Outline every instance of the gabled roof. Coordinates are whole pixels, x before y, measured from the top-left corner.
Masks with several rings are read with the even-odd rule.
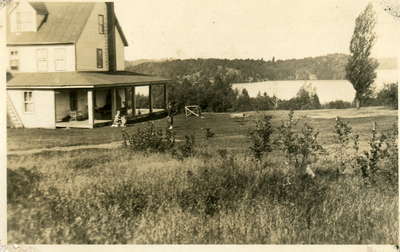
[[[171,80],[160,77],[147,75],[126,71],[119,71],[115,72],[56,72],[34,73],[7,73],[7,89],[30,88],[48,88],[52,89],[57,88],[79,88],[107,87],[130,86],[135,86],[150,84],[162,84],[171,82]]]
[[[7,45],[40,44],[63,43],[76,43],[79,38],[96,3],[97,2],[29,2],[30,5],[36,10],[38,14],[46,16],[46,19],[36,32],[28,32],[14,33],[7,29]],[[128,45],[127,41],[119,24],[117,19],[115,17],[117,30],[120,34],[124,44],[126,47]]]
[[[37,14],[42,15],[47,15],[48,13],[47,7],[46,7],[45,3],[41,2],[31,2],[30,5],[36,10]]]
[[[18,34],[11,32],[8,28],[7,40],[7,44],[35,44],[58,43],[75,43],[78,39],[94,7],[94,3],[81,3],[77,2],[73,3],[69,2],[48,2],[42,3],[41,1],[42,7],[37,2],[33,5],[30,3],[35,9],[38,8],[41,10],[45,7],[48,13],[47,19],[37,32],[22,32]]]

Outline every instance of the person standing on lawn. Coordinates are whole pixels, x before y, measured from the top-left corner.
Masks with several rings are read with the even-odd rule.
[[[167,110],[168,116],[167,115],[168,127],[169,129],[173,129],[173,118],[175,114],[176,116],[177,112],[176,107],[174,103],[169,102],[167,106]]]

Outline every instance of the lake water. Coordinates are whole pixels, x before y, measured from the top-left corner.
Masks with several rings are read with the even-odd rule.
[[[281,81],[268,81],[251,83],[247,83],[233,84],[232,87],[238,90],[241,94],[241,90],[245,88],[248,92],[250,97],[256,97],[259,92],[262,96],[265,91],[269,97],[274,95],[278,98],[287,100],[296,96],[297,93],[303,85],[311,85],[314,89],[319,98],[320,102],[324,103],[336,100],[340,100],[352,102],[355,95],[355,91],[351,83],[346,80],[285,80]]]
[[[340,100],[351,102],[353,101],[355,95],[355,91],[350,82],[346,80],[283,80],[281,81],[268,81],[249,83],[241,83],[233,84],[232,87],[238,89],[240,93],[243,88],[245,87],[251,97],[256,97],[259,91],[261,95],[265,92],[270,96],[276,95],[275,96],[281,99],[289,99],[295,97],[300,88],[305,84],[311,84],[315,89],[321,103],[326,103],[331,101]],[[384,83],[390,83],[398,81],[398,70],[378,70],[377,75],[376,84],[378,89],[383,86]],[[136,87],[136,93],[148,96],[148,87]]]
[[[331,101],[340,100],[351,102],[354,100],[355,95],[355,91],[351,83],[346,80],[283,80],[281,81],[268,81],[249,83],[241,83],[233,84],[232,87],[241,93],[241,90],[245,88],[251,97],[256,97],[259,92],[262,96],[265,91],[270,96],[276,95],[275,96],[281,99],[289,99],[295,97],[300,88],[304,85],[311,85],[318,96],[321,103],[326,103]],[[398,71],[394,70],[380,70],[377,74],[376,85],[377,89],[380,89],[384,83],[390,83],[398,81]]]

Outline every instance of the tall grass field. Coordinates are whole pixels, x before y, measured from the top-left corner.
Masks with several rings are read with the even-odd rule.
[[[361,109],[295,111],[294,115],[298,123],[294,131],[300,133],[305,122],[312,127],[324,152],[311,162],[310,167],[314,176],[297,176],[285,153],[280,149],[274,147],[259,159],[255,158],[250,147],[254,144],[248,134],[266,114],[271,116],[272,141],[278,137],[278,129],[287,118],[288,111],[251,112],[243,114],[217,113],[207,113],[201,118],[185,118],[182,114],[175,118],[174,131],[178,150],[186,155],[178,154],[168,151],[139,151],[122,145],[121,129],[107,127],[90,130],[80,130],[8,129],[8,150],[21,151],[8,155],[7,179],[8,211],[8,243],[51,244],[332,244],[398,244],[398,190],[397,165],[393,156],[382,155],[376,165],[370,160],[375,154],[372,150],[378,140],[371,141],[373,122],[377,122],[375,131],[382,133],[389,132],[397,121],[397,111],[380,108],[363,108]],[[354,161],[349,151],[346,157],[340,156],[335,128],[337,115],[351,127],[352,132],[359,136],[359,155],[370,154],[354,166],[348,165]],[[23,151],[51,147],[107,143],[121,140],[121,147],[106,149],[84,148],[76,150],[46,151],[30,154]],[[124,129],[129,134],[134,136],[138,129],[144,129],[149,126],[144,122]],[[165,129],[166,119],[154,121],[154,127]],[[347,158],[346,169],[338,169],[342,164],[338,157]],[[187,146],[187,137],[192,134],[194,142]]]

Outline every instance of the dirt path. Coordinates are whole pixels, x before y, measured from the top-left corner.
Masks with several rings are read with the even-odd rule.
[[[35,154],[43,152],[58,151],[64,151],[64,152],[77,150],[84,149],[110,149],[117,148],[122,146],[122,141],[116,141],[114,142],[102,144],[81,145],[71,146],[61,146],[45,148],[42,148],[23,150],[7,151],[7,155],[24,155]],[[178,139],[174,140],[177,142],[181,142],[183,140]]]
[[[23,150],[7,151],[7,155],[20,155],[35,154],[43,152],[56,151],[70,151],[82,149],[110,149],[119,147],[122,145],[122,141],[118,141],[114,142],[103,144],[82,145],[72,146],[61,146],[57,147],[41,148],[35,149]]]

